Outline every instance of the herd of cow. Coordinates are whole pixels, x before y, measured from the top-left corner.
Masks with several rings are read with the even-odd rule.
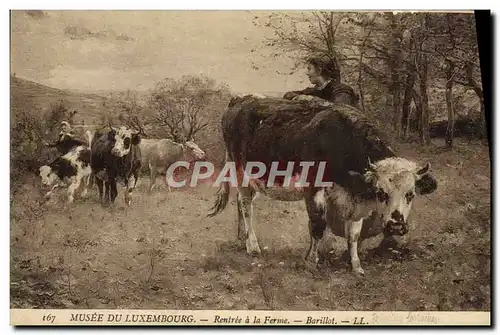
[[[98,129],[93,135],[88,129],[85,133],[86,142],[75,138],[67,132],[61,132],[57,141],[53,144],[59,151],[61,155],[49,164],[40,167],[40,176],[44,185],[53,187],[44,197],[45,202],[50,199],[54,190],[62,186],[68,185],[68,202],[72,203],[74,199],[74,192],[83,184],[82,198],[87,195],[87,189],[92,188],[95,182],[99,192],[99,200],[104,204],[114,203],[117,196],[117,183],[126,187],[125,196],[126,205],[131,205],[132,193],[137,183],[142,168],[148,167],[150,172],[150,191],[155,186],[157,173],[165,173],[167,167],[179,159],[200,160],[205,159],[205,154],[194,141],[188,141],[183,144],[175,142],[169,139],[141,139],[142,128],[136,131],[123,126],[116,128],[109,124],[109,129]]]
[[[309,218],[310,246],[306,257],[318,263],[324,234],[327,228],[335,235],[346,238],[352,269],[357,274],[364,274],[358,255],[358,244],[364,239],[380,234],[384,234],[384,240],[390,240],[395,235],[404,235],[409,231],[408,218],[414,197],[435,192],[438,181],[430,174],[430,163],[422,165],[396,155],[383,138],[383,133],[357,109],[348,105],[301,97],[291,100],[249,94],[232,98],[222,118],[222,129],[227,161],[235,164],[239,180],[243,177],[245,162],[254,161],[261,162],[268,168],[276,162],[282,167],[289,162],[326,162],[325,181],[333,183],[331,187],[307,186],[295,189],[280,188],[279,181],[273,188],[266,185],[267,174],[254,180],[247,186],[237,185],[238,238],[246,244],[247,254],[260,254],[260,247],[254,231],[253,202],[260,192],[280,201],[304,200]],[[142,165],[149,165],[152,190],[157,171],[165,171],[169,165],[187,152],[195,159],[204,159],[204,153],[195,143],[177,144],[169,140],[141,140],[141,129],[134,131],[125,127],[116,129],[110,126],[109,130],[86,135],[88,143],[81,142],[50,164],[41,168],[39,172],[45,185],[66,179],[70,180],[69,201],[73,201],[73,192],[84,178],[89,186],[91,178],[96,180],[101,201],[105,184],[105,201],[113,202],[117,195],[117,181],[126,187],[125,199],[128,205]],[[217,198],[209,217],[219,214],[229,202],[230,182],[223,182],[217,194]],[[312,170],[306,180],[311,181],[316,171]]]

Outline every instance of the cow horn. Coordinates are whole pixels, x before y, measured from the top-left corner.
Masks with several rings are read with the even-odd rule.
[[[133,122],[132,126],[136,127],[136,132],[132,132],[133,135],[137,135],[142,134],[146,136],[148,135],[144,132],[143,126],[142,128],[141,123],[138,118],[137,116],[133,116],[131,121]],[[137,130],[138,127],[138,132]]]
[[[110,120],[108,120],[108,126],[109,126],[111,130],[116,131],[113,127]]]
[[[134,132],[133,130],[132,134],[135,135],[144,134],[143,129],[140,125],[137,126],[139,129]]]
[[[371,170],[375,170],[376,169],[376,165],[372,163],[369,157],[368,158],[368,163],[369,167]]]

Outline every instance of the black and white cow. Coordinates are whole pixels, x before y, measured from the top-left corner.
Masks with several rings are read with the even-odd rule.
[[[89,145],[92,135],[88,129],[85,133],[85,137],[88,142],[85,142],[76,138],[75,137],[72,131],[62,130],[59,132],[58,137],[55,141],[48,143],[50,142],[43,141],[43,144],[49,147],[53,147],[57,149],[63,155],[69,152],[72,148],[83,145]]]
[[[56,189],[64,186],[68,186],[68,203],[74,202],[74,194],[83,180],[84,186],[81,196],[86,197],[88,191],[91,173],[90,162],[90,146],[92,137],[89,131],[86,132],[87,143],[74,139],[73,137],[62,134],[56,142],[56,146],[63,154],[50,163],[39,168],[39,173],[43,185],[48,186],[53,186],[51,190],[44,195],[44,200],[49,200]]]
[[[226,147],[226,162],[235,162],[238,178],[238,238],[246,243],[247,254],[260,254],[260,247],[254,231],[252,202],[260,191],[278,200],[296,200],[305,199],[308,214],[311,240],[306,259],[312,258],[318,263],[318,244],[322,240],[327,225],[334,234],[346,237],[353,271],[359,274],[364,274],[358,255],[358,241],[382,233],[388,238],[393,235],[404,235],[408,230],[408,217],[414,196],[434,192],[438,183],[429,173],[430,167],[428,163],[423,166],[404,158],[398,157],[382,138],[382,133],[357,109],[349,105],[310,101],[293,101],[248,95],[232,99],[222,119],[223,136]],[[288,170],[288,163],[296,162],[287,175],[301,177],[302,167],[297,163],[306,162],[315,163],[304,177],[308,183],[296,188],[283,188],[279,187],[288,176],[277,177],[273,188],[267,185],[270,170],[274,167],[280,170]],[[208,216],[214,216],[225,208],[228,201],[230,186],[228,181],[222,183],[214,206]],[[258,178],[251,179],[247,186],[240,182],[253,171],[244,169],[247,162],[258,162],[266,165],[266,173]],[[324,187],[313,184],[320,169],[320,162],[325,162],[322,182],[330,182],[332,186]]]
[[[98,187],[100,201],[103,202],[103,186],[105,186],[105,202],[114,203],[118,193],[117,188],[117,181],[127,188],[125,195],[125,203],[130,206],[132,198],[132,192],[137,183],[141,166],[141,151],[139,145],[141,141],[141,136],[142,128],[137,133],[124,126],[117,128],[112,127],[110,123],[110,131],[97,130],[95,134],[92,143],[91,165],[93,174]]]

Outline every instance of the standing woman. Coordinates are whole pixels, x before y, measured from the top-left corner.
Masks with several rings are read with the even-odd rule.
[[[349,104],[359,109],[359,97],[350,86],[341,82],[340,71],[335,61],[328,56],[319,56],[317,57],[312,57],[307,60],[307,76],[314,87],[309,87],[303,90],[288,92],[282,97],[289,100],[299,95],[309,95],[318,97],[328,101]]]

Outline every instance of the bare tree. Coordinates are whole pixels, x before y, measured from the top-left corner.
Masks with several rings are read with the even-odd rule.
[[[168,78],[158,83],[152,92],[149,103],[150,107],[156,111],[155,119],[155,123],[160,126],[166,128],[168,134],[174,141],[183,142],[194,138],[197,133],[208,126],[208,114],[213,104],[224,96],[224,94],[229,94],[228,88],[223,85],[218,85],[213,79],[203,76],[184,76],[177,80]]]
[[[129,127],[133,128],[142,127],[146,122],[146,117],[143,112],[145,107],[139,103],[138,92],[131,90],[127,90],[118,100],[118,106],[119,114],[118,119]]]

